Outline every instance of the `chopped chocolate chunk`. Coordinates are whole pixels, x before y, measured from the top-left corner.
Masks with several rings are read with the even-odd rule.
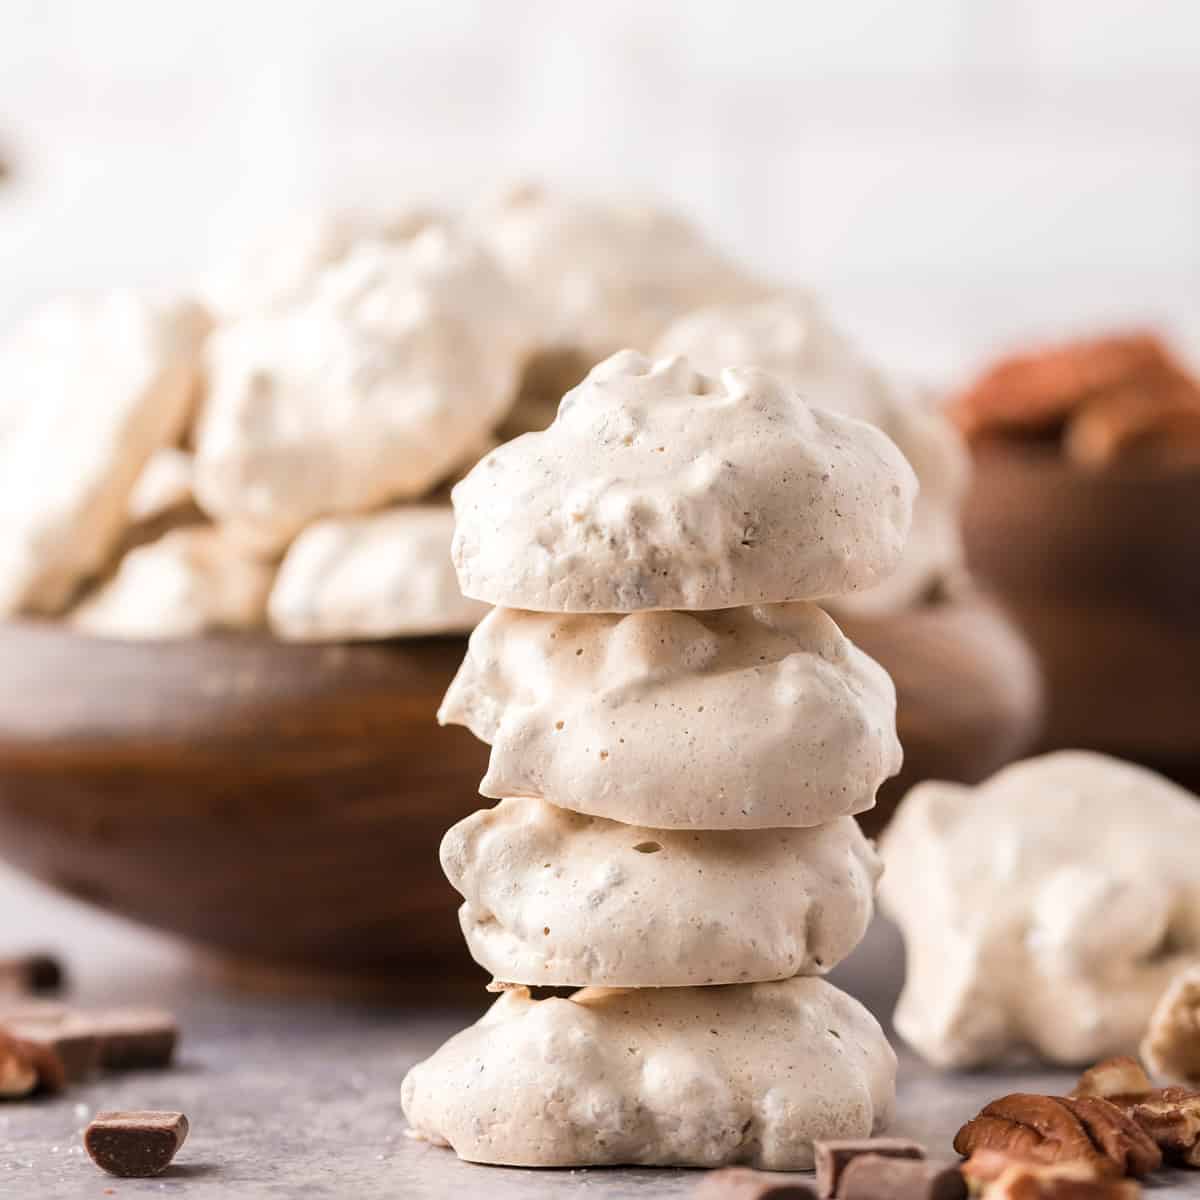
[[[731,1167],[710,1172],[704,1176],[693,1195],[695,1200],[818,1200],[810,1177],[759,1171],[741,1167]]]
[[[843,1171],[836,1194],[842,1200],[962,1200],[966,1195],[966,1182],[957,1164],[945,1161],[906,1159],[869,1154],[855,1157]]]
[[[165,1170],[187,1138],[189,1126],[186,1116],[179,1112],[132,1111],[99,1113],[85,1131],[85,1148],[98,1167],[113,1175],[130,1178],[143,1178],[159,1175]]]
[[[12,1022],[37,1021],[41,1022],[62,1021],[71,1011],[64,1003],[39,998],[6,996],[0,993],[0,1025],[6,1025]]]
[[[178,1026],[170,1013],[158,1009],[140,1008],[118,1009],[89,1013],[75,1010],[59,1004],[28,1000],[7,1005],[0,1002],[0,1028],[18,1037],[54,1049],[62,1059],[70,1083],[84,1078],[98,1069],[123,1070],[166,1067],[171,1062],[178,1040]]]
[[[816,1187],[820,1197],[832,1197],[836,1195],[839,1181],[847,1165],[856,1158],[866,1154],[905,1159],[925,1159],[925,1149],[921,1144],[907,1139],[893,1138],[821,1140],[815,1143]]]
[[[0,1029],[56,1055],[61,1062],[66,1082],[75,1083],[92,1075],[100,1065],[100,1041],[90,1023],[83,1017],[66,1010],[60,1015],[48,1015],[41,1017],[28,1013],[15,1019],[0,1015]]]
[[[101,1066],[110,1070],[128,1070],[166,1067],[171,1063],[178,1042],[179,1032],[175,1018],[164,1010],[148,1008],[105,1010],[92,1015],[91,1020],[101,1043]]]

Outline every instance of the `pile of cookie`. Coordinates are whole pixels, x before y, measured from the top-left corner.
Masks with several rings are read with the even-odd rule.
[[[820,978],[860,942],[871,916],[879,863],[852,816],[871,807],[879,784],[900,768],[893,683],[813,601],[872,587],[897,565],[909,526],[917,479],[893,443],[872,425],[808,406],[788,384],[757,368],[702,374],[680,355],[653,360],[627,350],[600,363],[564,398],[550,427],[495,449],[454,490],[454,557],[464,594],[496,606],[477,628],[439,719],[465,725],[493,748],[480,792],[500,802],[453,827],[441,846],[445,872],[464,898],[460,918],[469,948],[502,993],[487,1015],[408,1073],[402,1103],[412,1130],[472,1161],[532,1166],[749,1164],[779,1171],[811,1167],[817,1138],[871,1134],[891,1118],[896,1059],[877,1023],[858,1003]],[[566,998],[533,999],[531,987],[583,988]]]
[[[1138,332],[1082,340],[1008,357],[994,364],[957,398],[950,411],[965,435],[975,442],[994,439],[1046,441],[1058,445],[1067,460],[1093,470],[1136,461],[1164,466],[1200,464],[1200,382],[1155,334]]]
[[[85,632],[131,638],[190,636],[210,629],[267,627],[284,640],[332,640],[430,635],[472,629],[487,607],[459,594],[448,554],[453,525],[447,488],[498,442],[549,424],[562,394],[600,360],[621,349],[698,354],[701,366],[767,365],[820,404],[882,425],[914,463],[923,483],[908,554],[887,582],[848,601],[872,612],[918,603],[962,573],[957,514],[965,480],[965,456],[951,425],[921,396],[884,376],[835,331],[811,298],[759,279],[732,263],[686,222],[653,206],[577,200],[527,186],[459,214],[411,209],[379,215],[336,213],[291,222],[201,281],[193,296],[161,297],[125,292],[52,302],[6,335],[0,355],[0,614],[60,615]]]

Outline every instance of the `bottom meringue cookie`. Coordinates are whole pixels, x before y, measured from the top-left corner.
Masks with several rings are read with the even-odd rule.
[[[504,993],[479,1022],[458,1034],[407,1074],[402,1091],[403,1112],[416,1135],[451,1147],[467,1161],[533,1167],[569,1167],[622,1164],[711,1167],[739,1163],[780,1171],[812,1167],[814,1139],[868,1136],[888,1123],[894,1104],[896,1058],[877,1022],[858,1002],[819,978],[800,977],[784,981],[702,988],[586,989],[567,999],[533,1000],[524,987]]]

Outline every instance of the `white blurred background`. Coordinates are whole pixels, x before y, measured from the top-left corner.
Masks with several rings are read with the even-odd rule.
[[[288,211],[324,204],[384,205],[411,197],[468,201],[482,189],[525,175],[602,192],[650,192],[680,206],[759,268],[822,290],[844,320],[896,365],[954,374],[994,347],[1115,323],[1146,320],[1193,338],[1200,330],[1200,5],[1193,0],[850,0],[841,4],[640,0],[453,0],[424,4],[379,0],[217,0],[187,5],[156,0],[0,0],[0,153],[12,170],[0,191],[0,322],[54,291],[122,282],[182,282]]]

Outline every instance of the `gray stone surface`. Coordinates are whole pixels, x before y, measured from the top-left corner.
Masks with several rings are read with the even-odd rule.
[[[169,1071],[107,1076],[53,1100],[0,1105],[0,1196],[7,1200],[71,1200],[103,1197],[107,1187],[118,1197],[178,1195],[200,1200],[284,1197],[306,1200],[439,1200],[450,1196],[511,1200],[576,1196],[619,1198],[688,1196],[700,1178],[697,1172],[643,1170],[529,1171],[467,1165],[445,1151],[407,1138],[399,1108],[399,1087],[406,1069],[473,1016],[470,1010],[445,1010],[432,993],[424,1005],[408,1008],[227,995],[205,980],[177,948],[79,908],[0,871],[0,945],[7,949],[49,944],[61,952],[76,976],[77,997],[83,1004],[150,1000],[174,1007],[184,1030],[179,1066]],[[988,1099],[1015,1090],[1063,1091],[1072,1081],[1067,1073],[1012,1073],[942,1076],[904,1057],[895,1133],[917,1137],[939,1153],[949,1153],[952,1133]],[[113,1180],[97,1171],[82,1149],[81,1133],[93,1111],[122,1107],[180,1109],[189,1115],[193,1131],[173,1166],[156,1181]],[[878,928],[843,972],[840,982],[880,1007],[888,1008],[897,972],[896,941]],[[1166,1172],[1152,1194],[1158,1200],[1196,1194],[1200,1176]]]

